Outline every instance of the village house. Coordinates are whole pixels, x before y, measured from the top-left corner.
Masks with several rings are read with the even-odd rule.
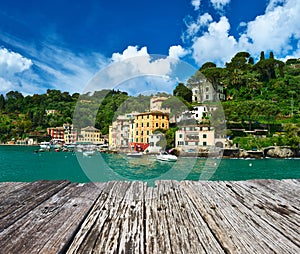
[[[213,127],[205,126],[191,125],[187,125],[176,131],[175,136],[175,146],[180,150],[186,150],[184,151],[193,150],[198,150],[200,146],[201,147],[205,147],[214,146],[215,144],[215,131]]]
[[[129,148],[129,144],[134,141],[133,140],[133,132],[134,120],[135,116],[139,114],[138,112],[134,112],[118,116],[116,120],[113,122],[109,129],[109,146],[114,149],[118,149],[125,150]]]
[[[105,141],[101,134],[100,130],[92,126],[88,126],[86,127],[81,129],[81,131],[78,137],[77,143],[81,143],[96,144],[104,144],[105,142]]]
[[[206,80],[200,80],[198,83],[193,86],[192,91],[192,101],[195,102],[204,103],[202,102],[212,101],[225,100],[225,95],[223,90],[223,86],[222,84],[218,84],[215,90],[212,85]]]
[[[64,131],[64,140],[65,144],[75,144],[77,141],[77,129],[74,129],[74,126],[71,124],[65,124],[63,125]]]
[[[169,129],[169,114],[159,111],[150,111],[152,112],[147,112],[138,114],[135,118],[134,122],[133,137],[133,142],[140,143],[149,143],[149,135],[151,135],[155,129],[165,129],[165,130]]]

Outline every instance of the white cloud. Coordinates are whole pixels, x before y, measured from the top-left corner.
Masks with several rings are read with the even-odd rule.
[[[201,27],[199,21],[186,24],[187,28],[184,39],[190,39],[191,44],[192,55],[197,64],[201,65],[208,61],[214,62],[218,65],[223,65],[233,57],[238,51],[248,51],[252,56],[256,57],[262,51],[273,51],[276,57],[286,56],[299,58],[300,48],[300,28],[299,24],[300,16],[300,0],[270,0],[264,15],[257,16],[255,19],[247,23],[242,21],[239,27],[244,31],[236,38],[229,34],[230,26],[228,19],[224,16],[217,22],[207,18]],[[215,4],[227,3],[230,1],[214,1]],[[205,17],[209,17],[208,13]]]
[[[140,49],[136,46],[130,46],[121,53],[114,53],[112,56],[112,64],[102,69],[89,83],[85,89],[85,92],[106,89],[118,89],[129,92],[131,94],[142,93],[144,94],[153,91],[172,91],[177,84],[179,79],[183,82],[197,70],[190,67],[183,67],[183,62],[178,59],[186,54],[188,52],[179,45],[170,47],[169,56],[151,55],[147,53],[147,47],[143,47]],[[183,71],[180,71],[180,66],[182,67]]]
[[[129,46],[121,53],[113,53],[112,56],[112,60],[115,62],[134,57],[143,56],[148,56],[147,47],[142,47],[139,51],[137,46]]]
[[[24,71],[29,69],[32,65],[32,61],[31,60],[24,57],[18,53],[13,52],[9,51],[5,48],[1,48],[0,51],[0,74],[2,78],[10,77],[16,74]]]
[[[229,60],[233,55],[237,47],[237,42],[233,36],[229,36],[228,32],[230,28],[230,25],[226,17],[222,17],[219,22],[214,22],[210,23],[208,27],[208,31],[201,36],[195,39],[192,46],[193,52],[193,57],[198,64],[201,65],[206,62],[211,61],[217,64],[221,64]]]
[[[195,11],[199,10],[201,2],[201,0],[192,0],[191,3],[194,8]]]
[[[214,8],[218,10],[223,10],[224,6],[228,5],[231,1],[232,0],[210,0]]]
[[[188,39],[194,36],[199,32],[201,28],[208,26],[209,23],[213,21],[213,19],[211,15],[207,13],[204,14],[199,16],[197,20],[196,21],[186,22],[187,29],[186,32],[186,36],[185,34],[186,39]]]
[[[300,28],[299,24],[300,16],[300,2],[297,0],[286,0],[283,5],[281,1],[271,1],[269,5],[267,6],[265,14],[257,17],[254,21],[249,22],[247,28],[246,35],[252,42],[250,50],[255,53],[256,53],[262,50],[271,50],[278,54],[287,54],[292,48],[291,43],[290,43],[292,39],[299,41],[300,37]]]
[[[177,60],[187,55],[188,53],[189,52],[180,45],[176,45],[178,46],[171,46],[169,49],[169,57],[173,58]]]
[[[4,93],[4,94],[11,90],[19,90],[21,78],[20,75],[27,75],[23,73],[30,69],[32,65],[32,61],[29,59],[24,57],[20,54],[15,52],[10,51],[5,48],[1,48],[0,51],[0,93]]]

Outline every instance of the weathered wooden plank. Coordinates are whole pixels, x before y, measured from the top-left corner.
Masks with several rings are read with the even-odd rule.
[[[10,192],[18,190],[19,188],[23,188],[25,185],[29,185],[31,183],[27,182],[1,182],[0,185],[0,200],[4,198],[5,199],[6,197]]]
[[[56,193],[69,184],[69,181],[38,181],[23,185],[22,185],[10,192],[4,197],[0,198],[0,232],[28,213],[30,211]]]
[[[120,182],[118,183],[114,183],[105,194],[100,196],[86,220],[78,232],[67,253],[88,253],[92,252],[97,253],[144,253],[144,210],[143,212],[144,193],[147,186],[141,182],[135,182],[131,183],[127,182]]]
[[[85,217],[101,191],[100,187],[91,183],[89,184],[71,184],[66,186],[58,192],[55,193],[42,203],[35,207],[25,215],[0,233],[0,248],[3,253],[56,253],[64,249],[72,238],[78,227]]]
[[[298,181],[291,179],[287,179],[289,180],[252,180],[246,181],[243,183],[253,189],[257,189],[264,192],[268,193],[272,193],[275,196],[280,197],[286,201],[284,202],[290,202],[292,206],[294,206],[295,209],[300,210],[299,203],[300,205],[300,199],[299,201],[300,193],[299,182],[296,182]]]
[[[59,252],[76,253],[261,253],[300,253],[299,244],[299,180],[269,181],[265,180],[236,182],[213,182],[205,181],[193,182],[159,181],[156,188],[149,188],[143,182],[113,182],[94,184],[71,184],[67,182],[52,182],[44,181],[32,183],[19,183],[14,187],[10,182],[5,190],[5,183],[0,185],[5,195],[0,195],[0,213],[2,232],[0,232],[0,247],[2,253],[55,253]]]
[[[190,183],[186,182],[187,189],[190,195],[194,195],[194,198],[202,215],[205,219],[216,236],[227,251],[234,252],[241,252],[247,250],[247,252],[270,253],[268,252],[283,253],[296,253],[300,250],[296,245],[267,223],[257,214],[242,204],[236,199],[229,195],[220,188],[219,182],[196,182]]]
[[[194,205],[184,191],[182,191],[181,185],[175,181],[162,181],[157,183],[158,187],[158,197],[147,201],[152,202],[152,206],[146,205],[148,208],[146,211],[147,217],[147,228],[146,232],[147,240],[147,253],[224,253],[224,251],[213,235],[203,219]]]
[[[262,191],[262,189],[258,189],[249,187],[247,182],[220,182],[218,187],[222,191],[226,192],[250,210],[257,214],[263,220],[299,247],[299,243],[300,235],[299,231],[300,225],[300,217],[298,211],[291,206],[287,201],[280,197],[275,195],[270,192]],[[297,197],[295,197],[296,202]]]

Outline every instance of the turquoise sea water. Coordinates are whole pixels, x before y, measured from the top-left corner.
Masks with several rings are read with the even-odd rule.
[[[146,181],[151,184],[156,180],[234,180],[261,179],[285,179],[289,178],[300,179],[300,159],[262,159],[258,160],[201,158],[179,158],[177,162],[159,162],[152,156],[145,156],[142,158],[128,158],[124,155],[116,154],[102,154],[98,152],[94,155],[90,157],[83,156],[81,153],[63,152],[53,152],[33,153],[38,147],[12,146],[0,146],[0,182],[9,181],[23,181],[27,182],[38,180],[69,180],[73,182],[84,182],[97,181],[102,182],[116,180],[139,180]]]

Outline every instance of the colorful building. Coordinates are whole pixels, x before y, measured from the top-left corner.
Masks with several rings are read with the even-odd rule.
[[[133,142],[136,143],[149,143],[149,135],[150,135],[157,129],[165,129],[165,130],[169,129],[169,115],[170,114],[159,111],[151,111],[149,112],[141,113],[136,116],[134,121],[133,132]]]
[[[100,130],[92,126],[88,126],[86,127],[81,129],[81,131],[79,135],[78,134],[78,138],[77,142],[84,143],[100,144],[104,144],[104,139],[101,135],[101,134]]]
[[[65,131],[64,127],[49,127],[51,128],[47,128],[47,133],[50,137],[51,135],[52,140],[54,140],[64,142],[64,137]]]
[[[65,144],[75,144],[77,141],[77,129],[74,129],[73,125],[69,124],[65,124],[63,125],[64,131],[64,140]]]
[[[140,113],[136,112],[132,112],[127,114],[118,116],[117,118],[112,124],[109,131],[109,145],[111,148],[125,150],[129,148],[129,144],[134,141],[133,140],[133,134],[134,118]]]
[[[205,147],[214,146],[215,144],[215,131],[213,127],[205,126],[205,127],[194,125],[189,125],[191,126],[187,126],[181,127],[181,129],[176,131],[175,136],[175,142],[176,148],[178,148],[182,150],[186,150],[197,149],[200,147]]]

